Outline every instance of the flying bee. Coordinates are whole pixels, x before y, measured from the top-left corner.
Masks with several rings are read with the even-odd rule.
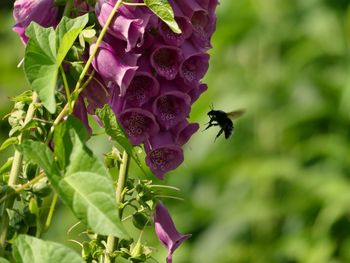
[[[224,131],[225,137],[227,139],[232,135],[234,128],[232,119],[238,118],[240,116],[244,113],[244,109],[243,111],[242,109],[230,112],[227,113],[221,110],[214,110],[211,106],[211,110],[206,114],[208,115],[210,119],[206,128],[204,129],[206,130],[211,127],[214,126],[219,126],[220,130],[217,135],[216,134],[215,141]]]

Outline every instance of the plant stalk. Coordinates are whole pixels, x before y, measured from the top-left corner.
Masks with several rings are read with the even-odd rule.
[[[121,165],[120,163],[119,173],[116,191],[116,201],[118,208],[123,201],[123,197],[122,193],[127,179],[127,175],[129,163],[129,157],[126,151],[125,152],[124,150]],[[114,236],[110,235],[107,238],[106,254],[105,254],[103,263],[111,263],[111,259],[108,254],[114,251],[115,244],[117,243],[117,239]],[[122,211],[119,207],[119,209],[120,219],[122,216]]]
[[[6,240],[9,224],[9,218],[7,213],[7,209],[12,209],[14,201],[14,195],[13,197],[8,198],[4,204],[3,208],[1,212],[1,222],[0,231],[1,229],[0,238],[0,256],[2,256],[4,252],[6,244]],[[9,177],[8,186],[13,187],[16,185],[18,177],[22,168],[22,163],[23,157],[22,153],[15,149],[14,157]],[[38,102],[38,94],[35,92],[33,92],[32,97],[32,101],[28,109],[24,122],[24,126],[30,122],[34,116],[36,108],[35,104]],[[19,144],[22,142],[27,132],[23,131],[18,138]]]

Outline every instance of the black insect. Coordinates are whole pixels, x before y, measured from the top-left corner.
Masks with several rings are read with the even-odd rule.
[[[210,119],[208,123],[207,122],[208,126],[204,129],[206,130],[211,127],[213,126],[217,126],[221,127],[219,132],[215,138],[215,141],[224,131],[225,137],[227,139],[232,135],[234,128],[232,120],[240,116],[244,113],[244,110],[238,110],[230,112],[227,113],[221,110],[216,110],[212,109],[207,113]]]

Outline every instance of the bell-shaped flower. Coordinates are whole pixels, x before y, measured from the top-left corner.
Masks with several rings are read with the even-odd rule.
[[[173,32],[164,22],[160,20],[159,23],[159,32],[163,39],[166,44],[176,46],[181,46],[184,42],[187,39],[191,36],[192,32],[192,26],[190,21],[187,17],[183,16],[175,16],[175,19],[179,26],[182,32],[182,33],[178,34]]]
[[[101,76],[100,76],[96,73],[90,82],[87,86],[82,92],[81,95],[86,99],[88,103],[87,108],[88,113],[93,115],[94,114],[96,109],[101,108],[106,104],[107,104],[110,98],[110,90],[104,82],[104,81]]]
[[[211,42],[210,44],[211,37],[216,27],[216,18],[215,14],[210,14],[206,11],[198,10],[200,11],[195,11],[191,17],[191,21],[193,28],[193,33],[191,39],[193,43],[201,49],[205,51],[211,48]]]
[[[161,126],[167,130],[185,119],[189,115],[191,102],[191,98],[186,94],[182,92],[178,91],[171,91],[163,94],[156,98],[153,104],[153,112],[157,118],[157,119]]]
[[[145,143],[146,159],[146,163],[153,173],[156,176],[160,179],[164,179],[164,175],[168,172],[175,169],[184,161],[184,157],[182,148],[174,142],[173,135],[169,132],[163,131],[153,136],[149,139],[148,143]]]
[[[113,19],[108,29],[108,33],[112,35],[117,38],[121,39],[127,42],[126,51],[129,51],[133,48],[140,42],[142,43],[145,29],[152,14],[148,9],[144,7],[140,7],[121,5],[118,9],[117,13]],[[99,0],[96,6],[96,14],[99,22],[101,26],[104,26],[117,0]]]
[[[121,125],[126,133],[130,141],[134,145],[138,145],[144,142],[145,140],[159,132],[159,126],[156,121],[155,118],[151,112],[138,108],[130,108],[123,111],[118,115],[118,120]]]
[[[134,107],[141,107],[146,103],[152,98],[158,95],[159,89],[159,84],[157,80],[150,74],[146,72],[142,72],[138,71],[135,75],[125,93],[124,98],[125,108]]]
[[[53,0],[17,0],[14,4],[13,17],[14,15],[15,23],[13,30],[14,32],[18,33],[18,34],[25,45],[28,41],[28,37],[24,34],[26,29],[32,21],[37,23],[44,27],[56,26],[58,22],[58,9],[55,5]]]
[[[164,205],[160,201],[156,207],[155,211],[154,216],[155,231],[158,238],[162,243],[168,250],[167,260],[166,258],[167,263],[172,263],[172,256],[175,250],[186,240],[192,236],[190,234],[184,235],[178,232],[172,219],[168,211]]]
[[[191,98],[191,104],[192,104],[199,98],[201,94],[207,90],[208,88],[207,84],[200,83],[197,87],[195,87],[188,92],[188,94]]]
[[[161,45],[156,48],[151,55],[151,64],[152,66],[159,75],[169,80],[171,80],[175,78],[178,72],[183,59],[182,57],[182,53],[180,48],[171,46]]]
[[[209,55],[205,53],[198,53],[200,54],[193,55],[189,57],[181,64],[180,69],[180,75],[184,80],[187,84],[194,85],[196,85],[204,76],[208,69],[209,65]]]
[[[189,18],[191,18],[194,12],[197,11],[201,10],[205,11],[205,9],[198,4],[197,1],[193,0],[179,0],[181,1],[175,0],[169,0],[170,5],[172,6],[175,12],[175,16],[176,15],[178,11],[176,10],[180,9],[182,14],[183,14]]]
[[[115,39],[113,46],[108,43],[104,42],[101,43],[92,64],[95,70],[106,80],[114,81],[121,89],[121,93],[124,94],[126,89],[129,85],[137,69],[137,60],[139,56],[130,52],[126,52],[122,47],[124,46],[122,41]],[[90,54],[95,47],[94,43],[90,48]],[[117,48],[118,44],[121,48],[120,49]]]
[[[197,3],[206,10],[207,10],[209,14],[210,14],[214,12],[216,8],[219,3],[218,0],[196,0]]]
[[[73,111],[73,115],[79,119],[80,119],[87,129],[88,133],[91,134],[92,132],[92,130],[89,124],[88,119],[87,110],[83,99],[80,95],[76,101]]]
[[[187,143],[194,133],[198,131],[199,127],[199,124],[197,123],[190,123],[186,120],[173,127],[171,131],[174,136],[174,142],[181,146]]]

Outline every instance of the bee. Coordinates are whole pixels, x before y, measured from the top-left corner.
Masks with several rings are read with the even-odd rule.
[[[206,130],[211,127],[214,126],[219,126],[220,130],[216,136],[214,142],[224,131],[225,137],[227,140],[233,133],[234,128],[232,119],[238,118],[240,116],[244,113],[244,110],[240,109],[235,111],[229,112],[228,113],[221,110],[214,110],[211,106],[211,110],[206,114],[208,115],[210,119],[206,128],[204,129]]]

